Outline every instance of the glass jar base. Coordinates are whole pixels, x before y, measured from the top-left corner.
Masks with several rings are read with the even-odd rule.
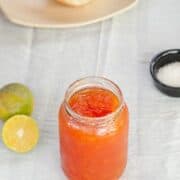
[[[81,177],[77,177],[76,175],[76,178],[74,174],[74,176],[69,174],[71,173],[67,171],[63,166],[62,164],[61,166],[65,176],[67,177],[67,180],[93,180],[97,180],[97,177],[94,177],[96,178],[92,179],[92,177],[87,178],[83,178],[81,174]],[[127,165],[127,161],[122,170],[117,177],[113,178],[109,178],[101,179],[102,180],[120,180],[120,179],[123,175],[125,171]],[[99,178],[98,180],[100,180]]]

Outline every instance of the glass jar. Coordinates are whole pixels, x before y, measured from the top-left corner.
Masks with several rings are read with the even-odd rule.
[[[73,180],[117,180],[122,174],[125,168],[127,161],[128,135],[128,109],[125,103],[121,92],[118,86],[109,80],[101,77],[88,77],[83,79],[82,79],[75,82],[69,87],[66,93],[64,101],[60,107],[59,116],[59,124],[60,146],[61,161],[62,167],[68,179]],[[120,103],[115,111],[111,113],[101,117],[92,117],[84,116],[79,114],[73,110],[69,103],[70,98],[76,93],[84,89],[88,89],[90,88],[100,88],[108,90],[112,92],[118,99]]]

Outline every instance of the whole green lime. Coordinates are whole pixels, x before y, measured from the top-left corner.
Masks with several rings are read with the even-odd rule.
[[[28,87],[22,84],[18,83],[13,83],[9,84],[0,89],[0,119],[5,120],[6,120],[11,117],[18,114],[31,115],[33,110],[34,103],[34,99],[32,93]]]

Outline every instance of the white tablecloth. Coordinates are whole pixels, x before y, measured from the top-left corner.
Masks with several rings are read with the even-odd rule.
[[[0,86],[12,82],[21,82],[26,84],[33,90],[36,101],[36,105],[33,117],[38,120],[41,132],[41,136],[40,141],[36,149],[30,153],[23,155],[16,154],[6,149],[2,142],[0,142],[0,180],[66,180],[60,168],[58,140],[58,134],[57,117],[59,105],[63,99],[64,93],[68,85],[75,80],[85,76],[94,75],[102,75],[114,81],[121,87],[130,110],[129,158],[127,167],[122,180],[180,180],[180,99],[168,97],[162,94],[153,86],[149,71],[149,63],[152,57],[160,51],[171,48],[180,48],[180,0],[141,0],[135,8],[124,14],[107,21],[81,28],[69,29],[44,30],[38,29],[20,27],[12,24],[0,13]]]

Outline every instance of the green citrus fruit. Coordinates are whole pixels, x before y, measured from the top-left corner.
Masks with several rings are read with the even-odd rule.
[[[35,121],[35,120],[28,116],[22,115],[16,115],[8,119],[8,120],[3,127],[2,134],[2,139],[4,143],[9,149],[19,153],[24,153],[29,151],[33,149],[36,145],[39,139],[39,129]]]
[[[34,103],[34,99],[32,94],[29,88],[22,84],[16,83],[13,83],[9,84],[0,89],[0,119],[5,120],[6,120],[14,115],[21,114],[27,115],[31,115],[31,114],[33,110]]]

